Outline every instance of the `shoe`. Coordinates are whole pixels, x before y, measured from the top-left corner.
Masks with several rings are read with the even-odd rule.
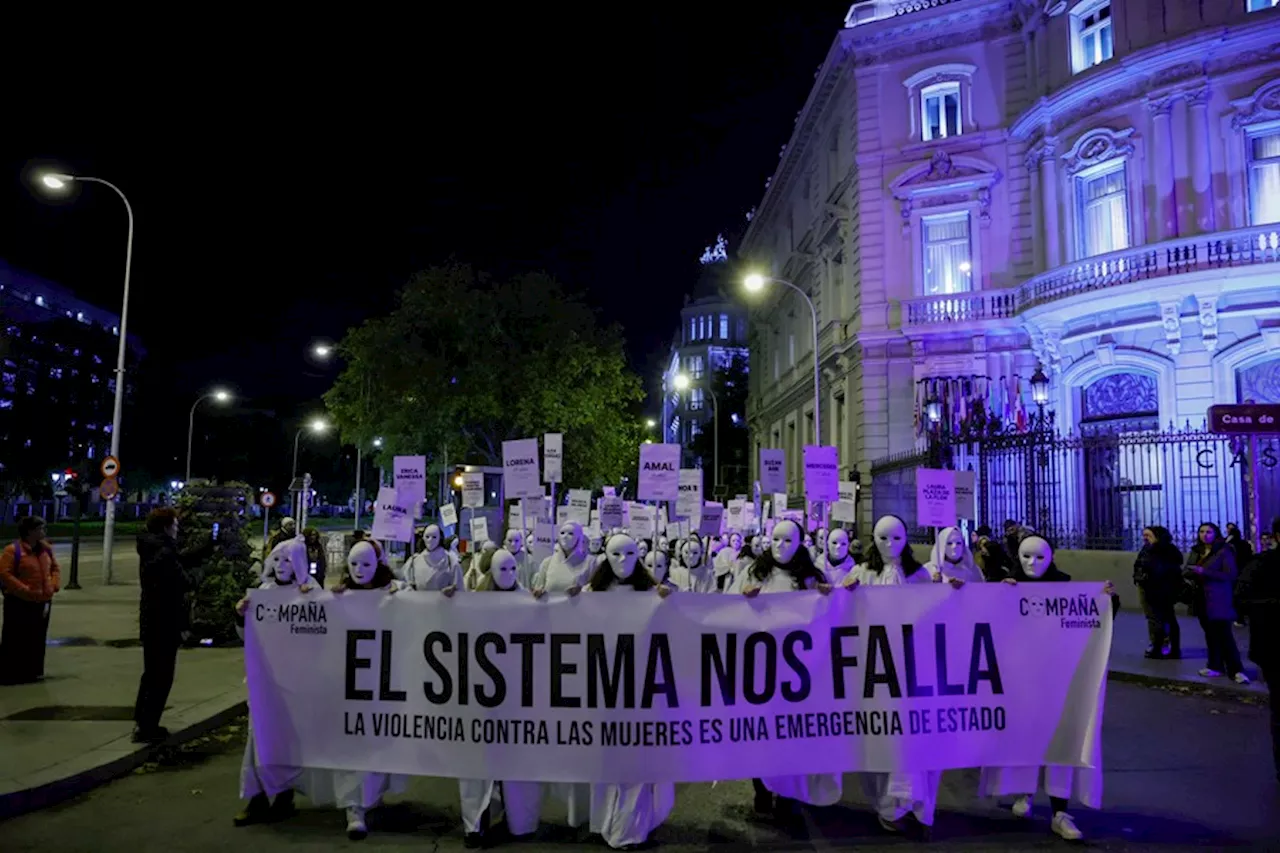
[[[932,839],[932,827],[921,822],[914,812],[910,812],[904,817],[910,827],[909,834],[915,841],[923,843],[929,843]]]
[[[890,820],[878,814],[878,821],[882,829],[893,834],[901,834],[905,832],[906,828],[906,818],[895,820]]]
[[[367,836],[368,832],[365,820],[365,813],[364,809],[356,807],[348,807],[346,810],[347,824],[347,836],[349,840],[356,841],[364,840]]]
[[[1147,649],[1144,653],[1144,658],[1157,660],[1166,658],[1166,653],[1153,649]]]
[[[265,793],[258,793],[248,803],[233,819],[234,826],[241,827],[265,821],[271,812],[271,804]]]
[[[1233,627],[1242,629],[1247,627],[1247,623],[1240,621],[1236,621],[1233,623]]]
[[[755,791],[753,803],[753,810],[757,815],[768,816],[772,815],[774,811],[775,799],[773,794],[766,789],[761,788]]]
[[[1017,817],[1022,818],[1028,817],[1031,813],[1032,809],[1032,797],[1029,795],[1024,795],[1016,798],[1011,808],[1012,814]]]
[[[1203,668],[1198,671],[1198,673],[1201,677],[1210,678],[1218,677],[1222,676],[1222,672],[1208,668]]]
[[[294,801],[294,791],[291,789],[278,794],[271,805],[270,814],[270,819],[274,821],[280,821],[288,818],[292,816],[296,813],[296,809]]]
[[[140,744],[156,745],[162,743],[168,739],[170,734],[166,728],[158,726],[153,729],[149,729],[136,728],[133,733],[132,738],[132,742]]]
[[[1241,685],[1249,685],[1251,682],[1247,675],[1242,672],[1238,672],[1233,677],[1234,682]]]
[[[484,836],[480,833],[466,833],[464,837],[464,847],[468,849],[481,849],[484,845]]]
[[[1083,839],[1083,834],[1075,824],[1071,816],[1065,812],[1057,812],[1053,817],[1051,823],[1051,830],[1057,835],[1065,840],[1074,841]]]

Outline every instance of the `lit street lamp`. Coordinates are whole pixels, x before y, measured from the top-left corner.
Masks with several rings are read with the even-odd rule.
[[[317,434],[322,434],[328,429],[328,423],[321,418],[316,418],[310,422],[304,427],[299,429],[295,436],[293,455],[292,480],[297,480],[299,444],[301,436],[308,430]]]
[[[232,395],[227,391],[222,389],[218,389],[198,397],[191,407],[189,417],[189,428],[186,467],[186,482],[191,482],[191,467],[194,426],[194,416],[197,408],[201,402],[207,399],[212,399],[220,403],[227,403],[232,399]]]
[[[110,454],[118,460],[125,386],[125,375],[127,348],[127,330],[130,278],[133,252],[134,218],[132,208],[125,194],[114,184],[100,178],[54,173],[47,173],[42,176],[43,185],[53,191],[64,190],[69,183],[76,181],[101,184],[114,191],[121,199],[125,207],[128,219],[123,296],[118,334],[119,338],[117,358]],[[107,500],[104,522],[103,551],[102,560],[104,583],[112,583],[112,564],[116,500]]]
[[[713,468],[712,493],[715,494],[718,484],[719,467],[718,462],[718,398],[708,382],[703,385],[713,399]],[[687,374],[681,373],[675,376],[673,382],[676,391],[684,391],[691,387],[691,380]]]
[[[333,348],[331,344],[321,342],[313,345],[312,352],[315,357],[322,359],[328,359],[333,353]]]
[[[652,418],[648,418],[645,423],[646,428],[653,429],[656,425],[656,421]]]
[[[820,414],[820,358],[818,346],[819,324],[816,309],[808,293],[793,283],[785,280],[755,273],[746,276],[743,283],[746,290],[754,292],[762,290],[767,283],[772,282],[789,287],[803,297],[809,308],[812,320],[812,334],[814,369],[813,385],[814,395],[814,428],[815,444],[823,445]]]
[[[362,452],[362,444],[357,441],[357,459],[355,485],[355,497],[354,526],[353,530],[359,530],[360,519],[362,506],[361,487]],[[372,442],[374,449],[380,449],[383,445],[383,439],[380,437],[375,437]]]

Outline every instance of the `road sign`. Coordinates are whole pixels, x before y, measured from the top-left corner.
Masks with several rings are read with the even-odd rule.
[[[1208,411],[1210,429],[1212,432],[1233,434],[1280,434],[1280,404],[1235,404],[1233,405],[1213,405]]]
[[[120,462],[116,457],[109,455],[102,460],[100,467],[100,471],[103,477],[108,478],[114,478],[118,476],[120,472]]]
[[[115,497],[119,491],[119,487],[118,480],[109,476],[100,483],[99,492],[100,498],[104,500],[109,500]]]
[[[263,507],[270,508],[276,504],[277,499],[273,492],[267,491],[262,494],[260,498],[260,503]]]

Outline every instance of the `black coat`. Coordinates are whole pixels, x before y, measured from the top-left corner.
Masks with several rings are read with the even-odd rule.
[[[183,554],[179,551],[177,541],[167,535],[144,532],[137,536],[141,596],[139,618],[141,639],[145,642],[151,641],[179,643],[182,633],[189,627],[189,608],[185,596],[199,585],[201,577],[198,567],[212,548],[212,542],[194,552]]]
[[[1273,549],[1259,553],[1241,575],[1238,590],[1239,596],[1247,610],[1250,632],[1249,658],[1261,666],[1272,667],[1280,662],[1280,550]]]

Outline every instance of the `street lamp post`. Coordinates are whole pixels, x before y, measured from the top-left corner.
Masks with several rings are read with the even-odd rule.
[[[186,463],[186,482],[191,483],[191,467],[194,427],[194,416],[197,408],[201,402],[207,399],[214,399],[218,402],[223,403],[227,402],[232,398],[228,391],[219,389],[198,397],[191,407],[189,415],[189,427]]]
[[[362,506],[361,485],[362,451],[362,443],[357,442],[357,459],[355,483],[355,499],[354,522],[353,530],[358,532]],[[373,445],[375,449],[381,448],[383,443],[382,438],[378,437],[373,440]]]
[[[43,175],[42,181],[47,188],[54,190],[64,189],[68,183],[76,181],[100,184],[114,191],[121,199],[125,207],[128,219],[124,281],[118,345],[110,452],[118,460],[126,373],[128,307],[134,235],[134,217],[132,208],[126,196],[117,186],[101,178],[54,173]],[[102,560],[104,583],[109,585],[113,579],[112,564],[116,500],[107,500],[104,523],[103,550]]]
[[[815,444],[823,445],[820,412],[820,356],[818,347],[819,329],[818,315],[812,300],[806,291],[789,281],[774,277],[769,277],[759,274],[749,274],[744,280],[744,285],[747,290],[755,292],[760,290],[769,282],[781,284],[792,289],[803,297],[810,311],[812,320],[813,372]]]
[[[709,381],[702,384],[713,399],[713,472],[712,493],[715,494],[718,487],[718,475],[719,471],[718,458],[718,399]],[[682,391],[691,387],[691,380],[686,374],[680,373],[674,378],[674,385],[676,389]]]
[[[304,427],[300,428],[296,433],[293,454],[292,479],[296,480],[297,476],[298,466],[299,445],[302,434],[308,430],[308,429],[318,434],[322,433],[327,429],[328,425],[323,419],[316,418]]]

